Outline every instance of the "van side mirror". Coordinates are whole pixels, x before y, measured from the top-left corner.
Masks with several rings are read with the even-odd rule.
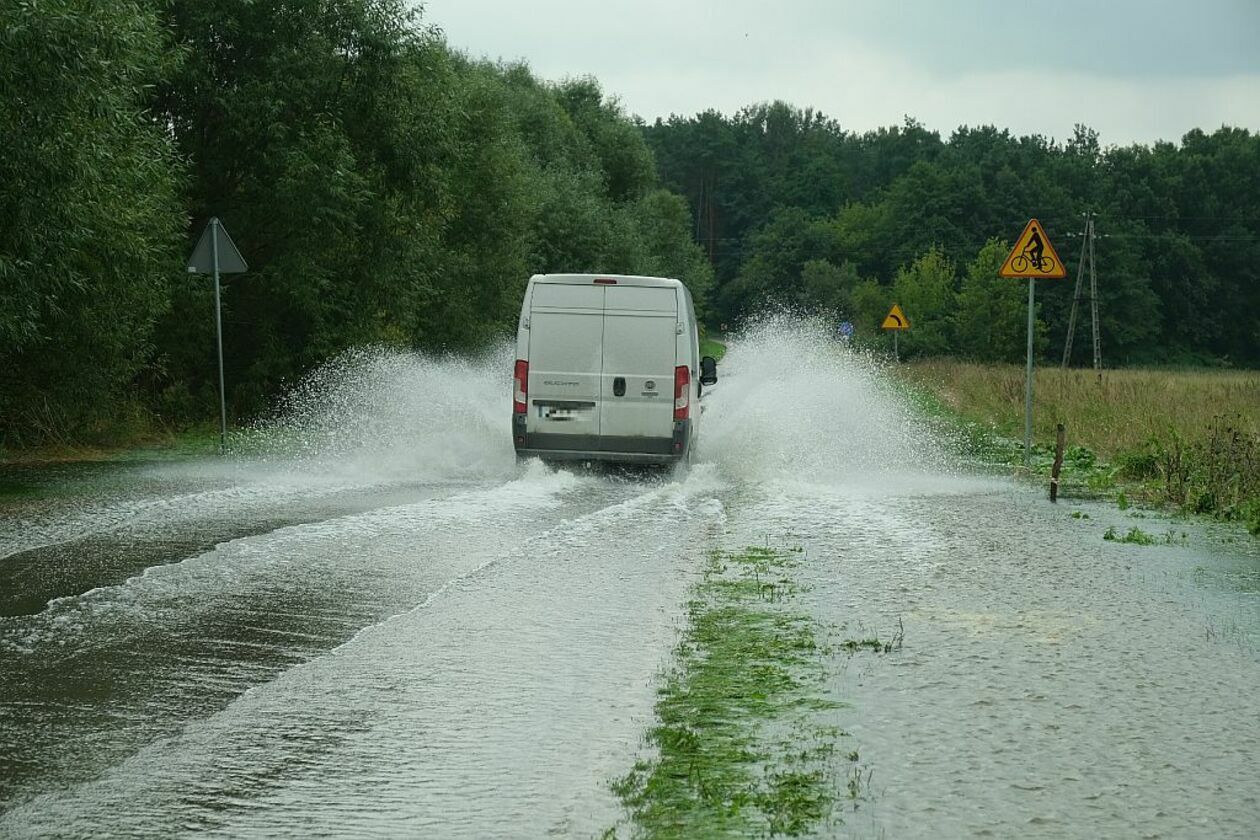
[[[700,383],[703,385],[710,385],[714,384],[718,381],[717,372],[717,361],[711,356],[705,356],[701,359],[700,366]]]

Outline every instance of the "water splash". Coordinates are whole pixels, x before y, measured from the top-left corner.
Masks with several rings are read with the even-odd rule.
[[[511,350],[505,343],[476,358],[436,357],[376,347],[352,349],[316,369],[282,399],[272,416],[257,424],[235,442],[234,451],[244,458],[294,468],[304,473],[328,474],[340,481],[358,479],[364,482],[510,478],[516,466],[509,433]]]
[[[953,472],[950,460],[929,429],[892,382],[893,374],[883,362],[838,343],[823,320],[778,313],[766,316],[733,340],[723,361],[720,382],[703,398],[704,414],[699,451],[699,459],[714,462],[727,474],[742,481],[792,480],[857,488],[921,481]]]
[[[765,316],[733,340],[723,364],[723,379],[706,397],[697,461],[716,463],[727,478],[746,481],[797,480],[852,488],[956,473],[928,426],[894,385],[893,374],[882,361],[838,344],[825,321],[781,312]],[[293,468],[307,475],[339,481],[380,482],[510,478],[516,470],[508,426],[512,348],[505,342],[479,358],[433,357],[381,348],[355,348],[315,370],[283,399],[274,415],[242,437],[236,451],[280,469]]]

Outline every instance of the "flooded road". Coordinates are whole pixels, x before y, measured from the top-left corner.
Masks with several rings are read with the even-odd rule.
[[[858,837],[1253,837],[1260,813],[1260,560],[1254,543],[1211,527],[1142,519],[1143,530],[1170,534],[1168,545],[1136,546],[1103,541],[1107,526],[1131,527],[1132,514],[1093,504],[1048,505],[1036,491],[962,467],[882,382],[878,367],[828,348],[806,330],[763,329],[734,344],[706,405],[698,464],[679,474],[578,473],[514,462],[507,433],[509,361],[455,362],[364,352],[322,370],[228,463],[133,464],[83,474],[23,476],[37,490],[0,509],[0,836],[279,836],[586,837],[634,833],[609,785],[642,755],[662,673],[668,667],[705,554],[767,541],[803,547],[804,598],[833,643],[826,686],[846,753],[857,752],[864,780],[826,833]],[[844,653],[843,642],[901,629],[905,644],[892,653]]]

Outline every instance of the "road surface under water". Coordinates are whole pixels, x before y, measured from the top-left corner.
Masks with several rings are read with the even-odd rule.
[[[1251,541],[1210,527],[1141,519],[1144,531],[1174,530],[1172,544],[1144,547],[1103,541],[1106,527],[1129,528],[1132,514],[1089,503],[1050,505],[1034,490],[960,465],[886,386],[879,366],[831,347],[809,328],[778,321],[735,341],[705,406],[703,442],[691,470],[672,474],[584,473],[515,464],[507,434],[509,358],[460,363],[378,353],[356,353],[320,371],[228,462],[148,464],[19,476],[40,491],[0,509],[0,836],[279,836],[588,837],[631,828],[608,785],[642,755],[656,695],[706,551],[774,541],[804,547],[805,602],[832,641],[905,632],[900,651],[831,655],[827,692],[847,704],[833,713],[865,775],[860,794],[828,832],[857,837],[1039,836],[1252,837],[1260,820],[1260,559]]]

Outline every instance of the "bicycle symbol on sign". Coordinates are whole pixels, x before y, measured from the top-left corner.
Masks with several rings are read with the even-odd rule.
[[[1011,260],[1011,267],[1015,273],[1022,273],[1034,268],[1038,273],[1049,274],[1057,267],[1054,259],[1044,254],[1044,244],[1038,231],[1034,229],[1026,247]]]

